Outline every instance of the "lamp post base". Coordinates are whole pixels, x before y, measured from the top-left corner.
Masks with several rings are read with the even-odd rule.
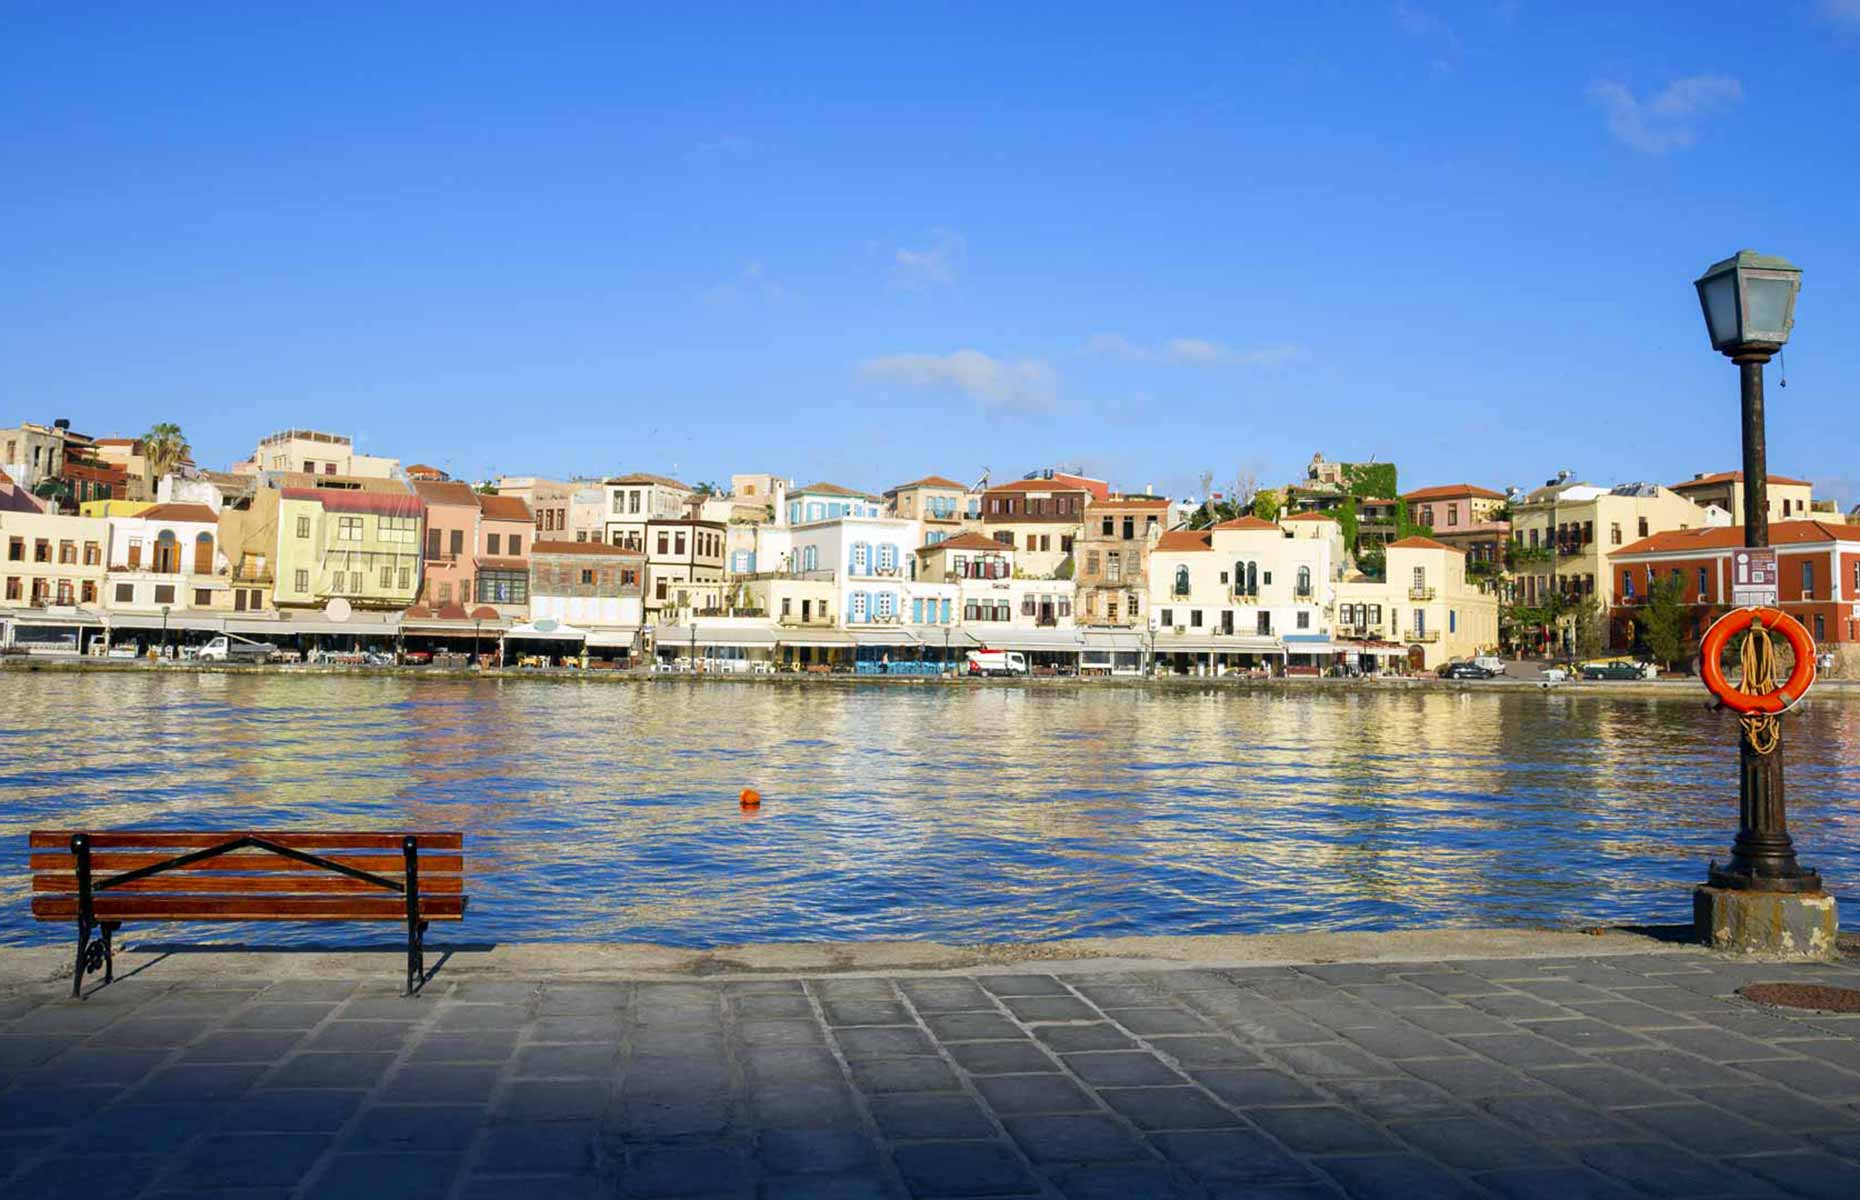
[[[1708,886],[1716,889],[1794,894],[1819,893],[1822,889],[1822,882],[1817,871],[1797,867],[1789,874],[1767,875],[1741,869],[1735,864],[1722,867],[1713,861],[1708,868]]]
[[[1780,892],[1701,886],[1694,890],[1694,925],[1696,938],[1702,943],[1726,953],[1779,961],[1826,961],[1835,958],[1838,917],[1836,899],[1822,892]]]

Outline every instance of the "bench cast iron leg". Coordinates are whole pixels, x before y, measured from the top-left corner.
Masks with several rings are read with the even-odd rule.
[[[88,949],[90,941],[90,924],[80,917],[77,924],[77,943],[73,977],[72,997],[76,999],[82,997],[82,983],[87,970]]]
[[[113,954],[112,935],[119,926],[120,922],[103,922],[100,927],[102,934],[102,948],[105,974],[103,979],[106,984],[113,982]]]
[[[405,996],[413,997],[424,984],[423,957],[423,937],[427,924],[419,914],[417,839],[408,835],[403,842],[408,954],[407,965],[407,980]]]

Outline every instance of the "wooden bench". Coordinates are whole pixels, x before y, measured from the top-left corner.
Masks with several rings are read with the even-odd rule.
[[[105,984],[113,980],[112,934],[125,922],[320,921],[405,921],[407,937],[407,996],[424,984],[423,940],[429,921],[462,921],[466,905],[462,832],[38,831],[29,834],[33,916],[42,921],[72,921],[78,932],[72,995],[80,997],[84,975],[103,969]]]

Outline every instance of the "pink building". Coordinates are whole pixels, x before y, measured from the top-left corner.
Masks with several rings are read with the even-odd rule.
[[[516,497],[491,494],[474,494],[479,508],[478,535],[475,560],[475,603],[498,606],[503,615],[522,616],[527,614],[529,594],[529,551],[534,532],[534,516],[528,504]]]
[[[479,504],[477,495],[468,483],[417,479],[411,483],[424,508],[426,539],[421,604],[434,610],[455,604],[470,606],[473,602],[474,561],[478,551]]]

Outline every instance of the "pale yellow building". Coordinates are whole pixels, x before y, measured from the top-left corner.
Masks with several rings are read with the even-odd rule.
[[[15,609],[41,609],[50,606],[97,607],[104,585],[110,533],[109,521],[99,517],[0,510],[0,607]]]
[[[355,451],[351,437],[306,429],[287,429],[260,440],[251,461],[242,465],[247,471],[290,472],[322,476],[357,476],[382,479],[391,478],[400,473],[401,462],[395,458],[363,454]]]
[[[1546,603],[1554,588],[1573,600],[1595,598],[1606,611],[1615,602],[1609,558],[1615,550],[1656,533],[1707,526],[1707,511],[1671,489],[1646,482],[1604,488],[1583,483],[1560,482],[1538,489],[1513,506],[1511,552],[1515,602],[1535,607]]]
[[[274,597],[278,607],[326,607],[338,599],[355,608],[402,609],[413,603],[421,583],[421,501],[409,491],[398,493],[288,487],[279,493]]]
[[[1337,585],[1335,628],[1340,638],[1404,645],[1410,669],[1432,670],[1449,661],[1465,660],[1498,647],[1498,600],[1466,575],[1464,553],[1431,538],[1410,536],[1387,546],[1385,578],[1373,581],[1359,576]]]
[[[1716,505],[1728,512],[1733,525],[1743,525],[1745,492],[1743,473],[1739,470],[1713,473],[1698,473],[1691,479],[1672,485],[1670,490],[1701,507]],[[1807,519],[1814,507],[1812,484],[1808,481],[1771,474],[1766,479],[1767,516],[1771,522]]]

